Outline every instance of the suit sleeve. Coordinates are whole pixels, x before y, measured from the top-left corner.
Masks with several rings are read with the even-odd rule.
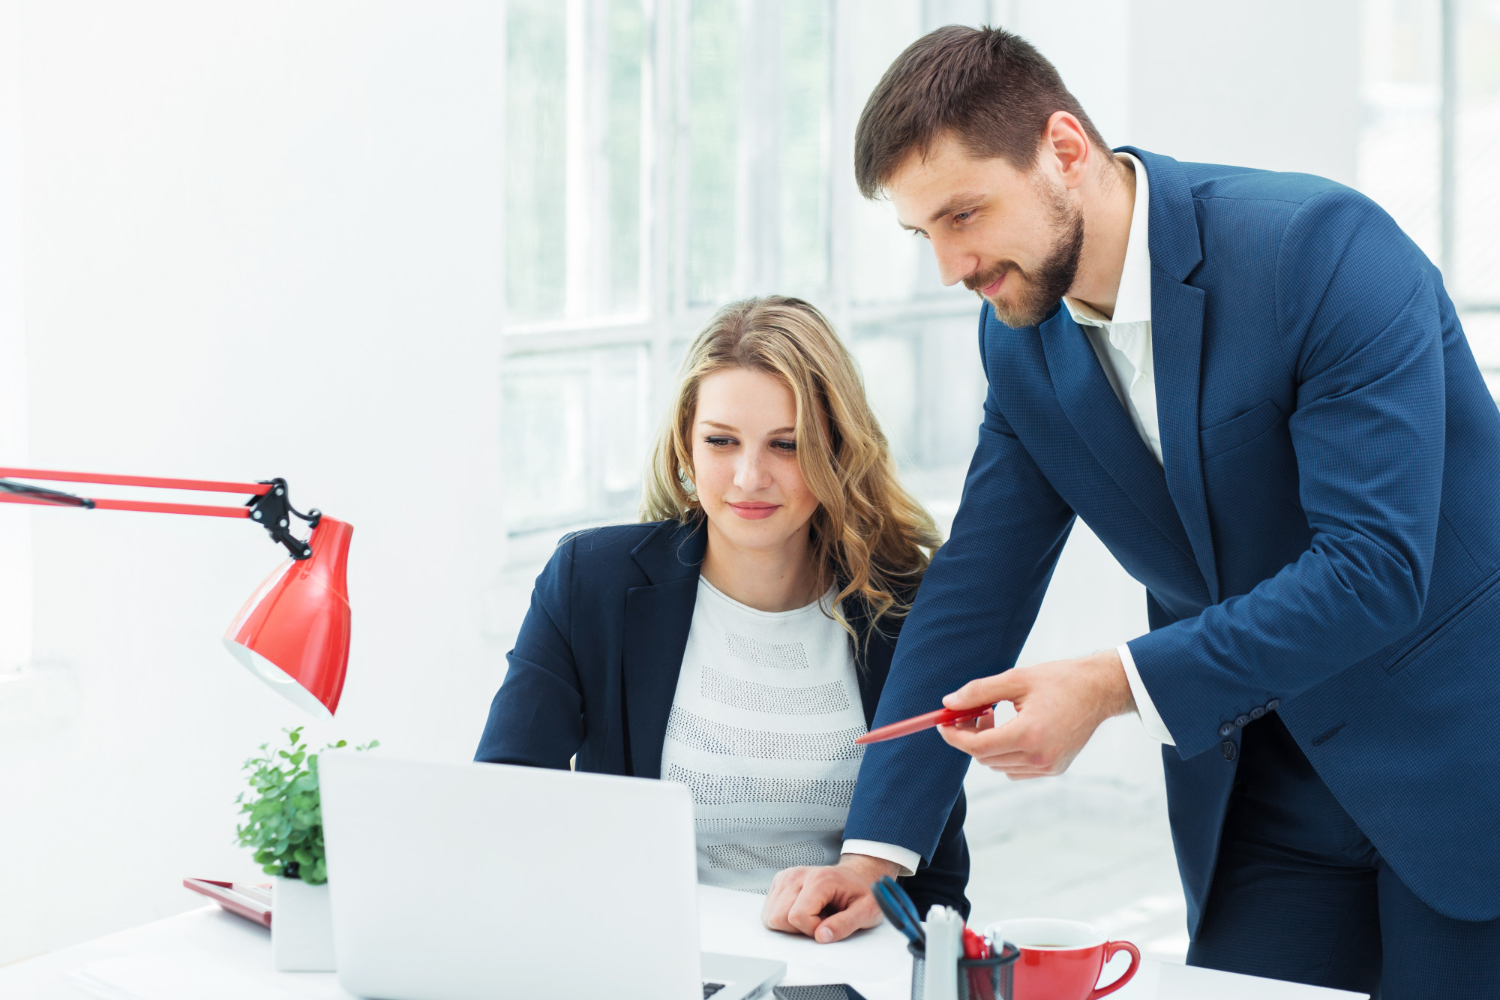
[[[1073,512],[1052,488],[1002,415],[992,378],[978,441],[949,540],[938,552],[926,574],[901,634],[874,721],[875,727],[941,707],[941,698],[974,678],[998,673],[1013,666],[1030,630],[1073,520]],[[932,730],[869,746],[863,759],[844,836],[900,844],[931,861],[956,801],[970,758],[945,744]],[[981,338],[988,310],[981,313]]]
[[[933,852],[931,861],[913,874],[900,880],[921,915],[925,916],[932,905],[950,906],[957,910],[967,919],[971,908],[965,892],[970,872],[970,859],[963,828],[966,814],[966,799],[961,789]]]
[[[1429,263],[1383,211],[1361,196],[1343,189],[1310,200],[1292,217],[1279,248],[1276,283],[1277,323],[1298,390],[1289,424],[1299,477],[1300,503],[1313,534],[1310,546],[1298,559],[1249,591],[1128,643],[1137,667],[1184,759],[1217,745],[1220,725],[1273,699],[1290,699],[1378,651],[1414,628],[1423,611],[1436,542],[1444,455],[1444,387],[1438,281]]]
[[[559,546],[535,583],[530,606],[513,648],[507,655],[509,669],[492,705],[474,760],[478,761],[564,769],[583,743],[585,731],[582,693],[570,639],[571,607],[570,597],[574,565],[575,541],[571,537]]]

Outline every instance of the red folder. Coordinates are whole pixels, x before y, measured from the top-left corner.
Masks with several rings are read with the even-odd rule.
[[[184,887],[214,899],[225,910],[268,928],[272,920],[272,904],[271,887],[269,883],[260,884],[238,883],[204,879],[184,878],[183,883]]]

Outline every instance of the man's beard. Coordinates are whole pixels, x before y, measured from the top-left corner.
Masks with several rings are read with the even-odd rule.
[[[1010,276],[1006,279],[1019,288],[1008,289],[1015,294],[1009,302],[988,300],[996,316],[1009,327],[1022,328],[1037,325],[1059,301],[1073,284],[1079,265],[1084,238],[1084,223],[1081,211],[1068,203],[1063,192],[1053,188],[1043,190],[1051,199],[1051,230],[1054,236],[1052,249],[1042,263],[1029,274],[1012,261],[1002,261],[979,276],[965,279],[964,286],[977,293],[1005,274]]]

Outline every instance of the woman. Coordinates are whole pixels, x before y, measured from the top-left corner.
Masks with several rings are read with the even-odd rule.
[[[700,882],[766,893],[780,870],[836,863],[863,749],[852,742],[870,726],[904,615],[939,538],[929,515],[900,486],[887,442],[871,412],[853,361],[820,313],[802,300],[767,296],[723,308],[692,344],[647,477],[640,524],[591,529],[565,538],[540,576],[475,759],[608,773],[681,781],[693,792]],[[960,795],[930,864],[904,881],[922,913],[934,902],[967,911],[968,855],[962,832],[965,803]],[[881,848],[858,842],[852,854]]]

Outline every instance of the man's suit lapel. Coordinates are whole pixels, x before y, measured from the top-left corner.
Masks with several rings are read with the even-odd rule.
[[[664,739],[694,610],[701,563],[706,549],[706,532],[703,528],[667,524],[653,532],[632,551],[632,556],[652,584],[627,590],[623,658],[623,697],[629,772],[640,777],[659,778]]]
[[[1196,561],[1208,587],[1211,604],[1219,601],[1218,578],[1207,509],[1199,443],[1199,397],[1202,344],[1203,291],[1184,284],[1153,266],[1152,287],[1152,335],[1157,394],[1158,414],[1167,485],[1191,543]]]
[[[1190,191],[1175,160],[1124,147],[1143,161],[1150,181],[1149,238],[1152,269],[1151,288],[1152,342],[1158,415],[1167,487],[1191,544],[1196,562],[1208,588],[1211,603],[1219,602],[1219,586],[1204,484],[1199,437],[1201,364],[1203,349],[1204,291],[1183,283],[1202,258],[1196,214]]]
[[[1185,555],[1191,555],[1191,549],[1159,466],[1136,430],[1108,380],[1086,336],[1063,306],[1039,327],[1048,369],[1060,404],[1067,417],[1092,454],[1153,524],[1180,547]]]

